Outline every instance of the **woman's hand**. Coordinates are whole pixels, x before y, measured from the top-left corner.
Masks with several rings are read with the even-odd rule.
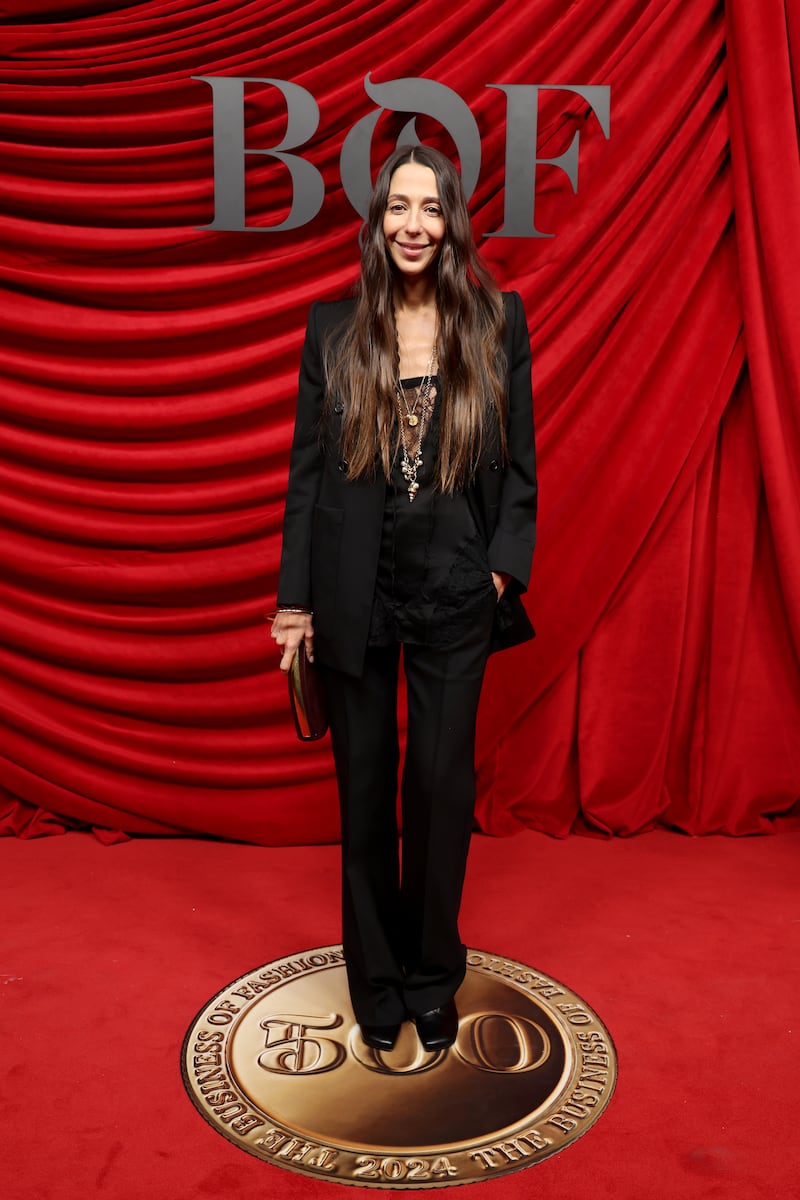
[[[491,572],[494,585],[497,592],[498,600],[501,598],[511,579],[511,575],[507,573],[498,573],[493,571]]]
[[[272,620],[271,636],[282,650],[280,668],[285,674],[289,672],[296,650],[301,642],[305,641],[306,654],[310,662],[314,661],[313,648],[314,633],[312,613],[279,611]]]

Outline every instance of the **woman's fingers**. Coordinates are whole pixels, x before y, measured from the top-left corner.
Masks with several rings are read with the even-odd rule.
[[[313,626],[310,614],[283,614],[279,613],[272,622],[271,636],[281,650],[280,669],[285,673],[289,671],[296,651],[301,642],[305,641],[306,652],[310,660],[313,661]]]
[[[285,672],[289,672],[296,650],[304,636],[302,629],[290,629],[281,637],[276,637],[276,640],[282,648],[282,654],[280,662],[280,669]]]
[[[306,654],[310,662],[314,662],[314,638],[313,627],[304,633],[304,637]]]
[[[511,580],[511,575],[504,572],[497,572],[491,571],[492,579],[498,595],[498,599],[501,598]]]

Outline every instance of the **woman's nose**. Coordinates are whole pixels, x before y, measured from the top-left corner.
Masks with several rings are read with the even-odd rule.
[[[421,229],[420,211],[410,207],[408,210],[406,222],[406,229],[408,233],[418,233]]]

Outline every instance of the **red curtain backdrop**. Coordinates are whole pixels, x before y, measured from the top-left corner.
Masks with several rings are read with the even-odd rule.
[[[539,0],[467,0],[449,9],[437,0],[310,0],[102,3],[97,0],[6,0],[4,29],[2,446],[6,527],[2,542],[2,831],[32,835],[79,823],[132,833],[202,833],[272,844],[335,840],[338,830],[330,748],[296,743],[264,616],[273,602],[296,375],[308,303],[341,294],[356,276],[359,221],[342,193],[337,160],[346,131],[374,108],[363,82],[422,76],[453,87],[472,109],[482,134],[483,169],[471,206],[484,253],[503,285],[521,291],[529,317],[541,477],[541,529],[528,605],[537,640],[492,660],[481,710],[479,826],[496,835],[530,827],[561,836],[576,828],[630,835],[662,822],[692,833],[770,831],[795,805],[800,777],[800,321],[800,186],[797,109],[800,12],[779,0]],[[304,152],[324,174],[328,192],[320,216],[292,233],[202,231],[213,218],[211,89],[190,76],[227,74],[294,80],[316,97],[321,125]],[[541,93],[538,156],[557,157],[581,131],[578,195],[558,168],[539,167],[535,225],[552,239],[486,238],[503,223],[505,96],[487,84],[570,83],[611,86],[611,140],[583,103],[559,91]],[[248,173],[249,219],[273,225],[286,213],[291,193],[285,167],[263,158]],[[248,97],[247,144],[274,146],[284,133],[285,109],[274,88]],[[399,131],[387,115],[376,137],[375,164]],[[448,150],[448,139],[420,120],[420,133]]]

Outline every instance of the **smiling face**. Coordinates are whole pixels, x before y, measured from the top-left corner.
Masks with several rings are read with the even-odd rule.
[[[445,228],[435,174],[431,168],[415,162],[407,162],[398,167],[391,178],[383,224],[383,231],[387,249],[396,269],[408,278],[422,276],[434,266],[444,238]]]

